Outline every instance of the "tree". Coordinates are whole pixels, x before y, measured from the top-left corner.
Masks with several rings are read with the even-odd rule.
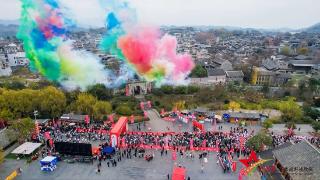
[[[187,90],[188,92],[188,94],[192,94],[198,92],[199,91],[199,87],[195,86],[188,86]]]
[[[320,98],[314,98],[313,103],[314,101],[314,105],[317,107],[320,107]]]
[[[175,94],[187,94],[188,91],[186,90],[188,90],[186,86],[177,86],[177,88],[176,86],[174,90]]]
[[[160,90],[161,89],[163,93],[168,94],[172,94],[174,91],[173,92],[174,88],[172,86],[166,85],[165,85],[161,86]]]
[[[240,110],[240,104],[234,101],[231,101],[228,106],[229,109],[233,111],[238,110],[236,111]]]
[[[24,84],[24,83],[21,82],[17,80],[15,80],[11,82],[6,82],[4,86],[5,88],[15,90],[20,90],[26,88]]]
[[[185,105],[185,101],[179,101],[175,103],[174,107],[178,109],[177,110],[181,111],[182,110],[186,109]]]
[[[316,109],[309,106],[305,106],[303,107],[304,115],[307,116],[308,116],[314,120],[315,120],[320,117],[320,111]]]
[[[318,132],[320,129],[320,122],[319,121],[314,121],[312,124],[312,128],[316,131],[314,132]]]
[[[104,86],[106,85],[100,84],[96,84],[96,85],[89,87],[87,91],[88,93],[94,96],[99,100],[110,100],[112,97],[112,90],[110,89],[108,89]]]
[[[133,112],[132,109],[131,110],[129,106],[125,104],[120,104],[122,105],[119,105],[116,109],[117,114],[121,115],[125,115],[127,116],[132,115]]]
[[[249,90],[246,90],[244,94],[245,94],[245,98],[248,102],[255,103],[259,103],[263,98],[263,94],[252,89],[247,89]]]
[[[10,121],[14,119],[14,114],[8,110],[6,109],[2,109],[0,113],[0,119],[6,121],[6,122]]]
[[[109,102],[103,101],[97,101],[93,108],[95,118],[99,120],[103,120],[103,117],[106,115],[110,114],[112,111],[112,106]]]
[[[282,114],[281,118],[286,122],[292,121],[290,122],[295,122],[299,121],[302,117],[303,115],[302,108],[295,102],[295,98],[290,97],[287,101],[284,101],[281,103],[279,108],[282,113]]]
[[[315,94],[320,94],[320,79],[310,78],[308,84],[311,91]]]
[[[208,76],[207,73],[206,69],[204,68],[200,65],[196,65],[192,71],[191,73],[191,77],[201,78],[202,77],[206,77]]]
[[[272,138],[267,134],[263,132],[259,132],[258,134],[250,138],[246,143],[246,144],[249,148],[253,148],[254,150],[260,152],[258,151],[262,150],[263,145],[270,146],[272,145]]]
[[[2,147],[0,147],[0,163],[1,165],[4,160],[4,152]]]
[[[257,81],[258,73],[258,71],[256,67],[254,67],[251,73],[251,83],[252,85],[256,85]]]
[[[273,124],[271,120],[265,120],[262,125],[267,131],[269,128],[272,128]]]
[[[298,49],[298,54],[305,55],[307,55],[309,50],[308,49],[307,47],[303,47]]]
[[[291,54],[291,50],[290,47],[286,46],[285,46],[281,48],[280,53],[283,55],[289,56]]]
[[[77,113],[89,115],[93,115],[93,106],[96,104],[97,100],[95,97],[87,93],[80,93],[77,98],[77,99],[72,105],[72,109],[74,109]]]
[[[64,110],[65,110],[66,104],[66,98],[63,92],[54,87],[50,86],[46,88],[39,91],[41,92],[39,94],[40,98],[40,106],[41,114],[45,114],[49,117],[52,118],[59,117]]]
[[[22,142],[29,138],[30,137],[32,132],[33,132],[35,128],[35,124],[31,118],[24,118],[13,122],[12,126],[10,126],[17,134],[17,136],[20,142]]]
[[[15,118],[27,117],[32,116],[34,110],[38,109],[39,107],[39,102],[40,102],[38,94],[39,94],[39,91],[28,89],[24,89],[22,90],[17,90],[19,91],[13,90],[7,90],[3,91],[0,97],[0,108],[2,109],[6,109],[13,113]]]
[[[293,128],[291,129],[296,129],[296,125],[295,122],[287,122],[285,125],[286,128],[290,129]]]

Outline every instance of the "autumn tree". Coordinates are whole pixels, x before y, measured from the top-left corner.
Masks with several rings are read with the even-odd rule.
[[[63,92],[56,88],[51,86],[48,87],[43,89],[41,89],[39,94],[40,98],[40,109],[42,114],[47,114],[47,116],[52,118],[59,117],[64,110],[65,110],[66,104],[66,98]]]
[[[104,116],[105,116],[111,113],[112,111],[112,106],[109,102],[103,101],[97,101],[93,107],[94,117],[99,120],[102,120]]]
[[[298,49],[298,54],[305,55],[307,55],[309,50],[308,49],[307,47],[303,47]]]
[[[120,105],[116,108],[116,110],[117,114],[121,115],[125,115],[127,116],[132,115],[133,112],[131,108],[126,104],[122,104]]]
[[[284,101],[281,103],[279,108],[282,113],[282,114],[281,118],[286,122],[292,121],[290,122],[295,122],[300,121],[303,115],[302,108],[296,103],[295,98],[291,97],[286,101]]]
[[[256,85],[258,76],[258,71],[256,67],[254,67],[251,74],[251,83],[252,85]]]
[[[13,120],[14,118],[14,114],[7,109],[2,109],[0,112],[0,120],[3,120],[7,122]]]
[[[240,104],[234,101],[231,101],[228,106],[229,109],[233,111],[235,111],[236,109],[236,111],[240,110]]]
[[[95,97],[87,93],[80,93],[77,98],[77,100],[73,103],[71,105],[71,109],[75,111],[80,114],[93,115],[94,109],[94,105],[96,104],[97,100]]]
[[[4,160],[4,152],[2,147],[0,147],[0,163],[1,165]]]
[[[186,109],[185,105],[185,101],[179,101],[175,103],[174,106],[176,109],[180,111]]]

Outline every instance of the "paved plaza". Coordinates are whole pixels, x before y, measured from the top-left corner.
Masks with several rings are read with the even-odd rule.
[[[97,161],[94,162],[94,165],[90,164],[85,164],[79,163],[69,164],[65,162],[58,162],[58,168],[53,172],[42,172],[40,169],[39,161],[35,161],[27,166],[24,161],[8,160],[1,166],[0,174],[1,180],[7,174],[9,173],[12,167],[22,167],[23,171],[21,175],[17,179],[43,180],[42,179],[52,180],[74,179],[84,180],[93,179],[107,179],[114,180],[112,179],[123,180],[162,180],[167,179],[167,173],[171,176],[174,163],[171,159],[171,152],[167,155],[161,156],[159,151],[154,151],[155,155],[154,160],[148,162],[141,158],[124,159],[118,163],[117,167],[108,167],[106,162],[102,161],[102,166],[100,175],[96,173]],[[237,179],[237,172],[233,172],[224,174],[221,167],[216,164],[216,153],[210,153],[208,159],[208,163],[205,164],[204,173],[201,172],[201,165],[197,155],[194,160],[178,157],[176,162],[186,167],[188,176],[192,179],[201,180],[208,180],[217,179],[221,180],[226,179]]]
[[[8,175],[16,168],[21,167],[23,171],[22,174],[16,179],[37,180],[48,179],[46,180],[82,179],[86,180],[90,179],[131,180],[162,180],[167,179],[168,174],[172,175],[172,171],[175,163],[186,167],[187,171],[187,178],[198,180],[211,180],[215,179],[220,180],[227,180],[238,179],[238,172],[242,166],[238,161],[237,164],[237,172],[224,173],[221,167],[217,163],[216,153],[210,152],[208,157],[208,161],[204,167],[204,172],[201,171],[201,164],[198,158],[199,152],[196,152],[195,158],[193,159],[178,156],[177,162],[172,160],[171,151],[166,155],[161,156],[160,151],[152,150],[148,150],[147,153],[156,155],[152,161],[148,162],[142,158],[138,158],[134,157],[131,159],[124,158],[118,163],[117,167],[107,167],[107,162],[102,161],[101,174],[96,174],[97,165],[98,161],[94,161],[94,164],[76,163],[70,164],[66,162],[58,162],[58,168],[53,172],[41,172],[40,167],[39,160],[31,162],[31,164],[27,164],[25,160],[6,159],[4,163],[0,167],[0,179],[4,179]],[[191,123],[187,124],[176,122],[175,123],[162,120],[158,115],[156,111],[150,110],[148,114],[150,121],[145,123],[145,126],[142,126],[142,131],[149,131],[149,127],[153,132],[162,132],[167,131],[167,127],[169,127],[171,131],[179,132],[188,131],[192,131]],[[229,131],[231,127],[238,127],[234,124],[224,123],[220,123],[216,126],[222,126],[224,131]],[[274,125],[274,127],[270,130],[280,134],[285,129],[284,125]],[[301,129],[300,134],[303,135],[310,131],[310,126],[298,125]],[[253,129],[256,134],[261,128],[260,126],[250,126],[246,127],[250,133]],[[213,127],[211,123],[206,122],[205,125],[206,130],[213,130]],[[129,131],[136,131],[137,125],[135,124],[129,126]],[[93,144],[97,145],[98,141]],[[251,179],[255,177],[250,177]]]

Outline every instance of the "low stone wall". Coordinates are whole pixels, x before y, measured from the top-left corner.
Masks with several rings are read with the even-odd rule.
[[[14,135],[14,132],[8,129],[2,129],[4,130],[0,130],[0,147],[4,148],[8,147],[11,143],[17,140]]]

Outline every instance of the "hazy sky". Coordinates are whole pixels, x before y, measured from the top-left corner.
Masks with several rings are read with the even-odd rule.
[[[320,22],[320,0],[129,0],[131,6],[136,8],[140,22],[159,25],[204,25],[252,27],[261,28],[283,28],[281,27],[297,28],[306,27],[314,24]],[[60,0],[70,9],[74,19],[83,24],[94,26],[103,26],[105,11],[99,7],[98,0]],[[18,0],[0,0],[0,19],[18,19],[20,11],[20,4]]]

